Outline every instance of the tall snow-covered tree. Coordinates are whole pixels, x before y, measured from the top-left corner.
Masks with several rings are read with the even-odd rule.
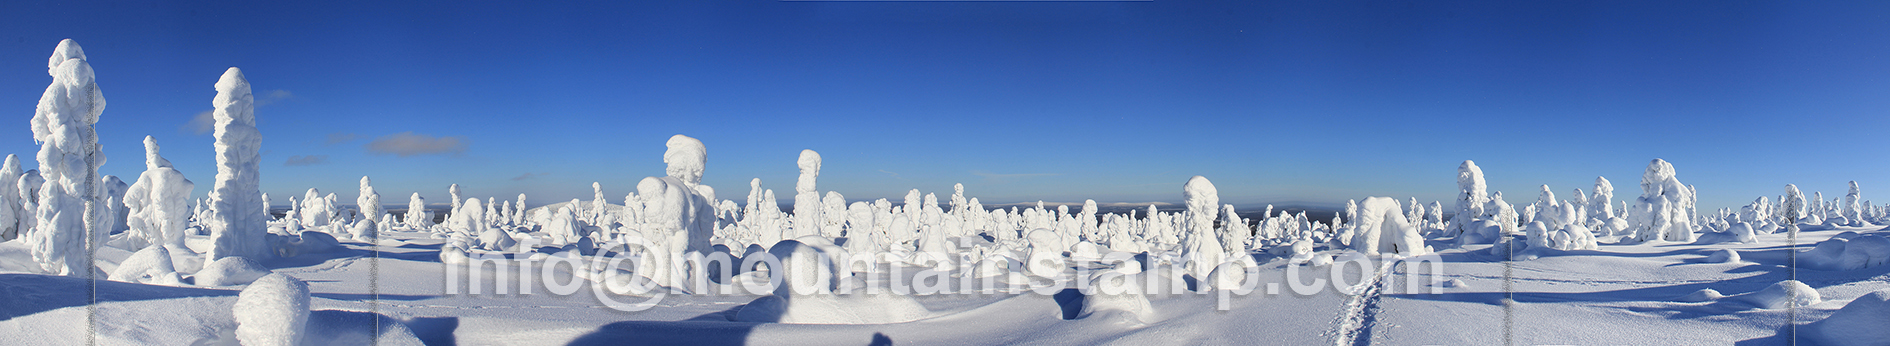
[[[230,67],[214,86],[218,93],[213,100],[214,132],[218,172],[212,189],[209,193],[209,206],[212,217],[209,223],[213,245],[208,254],[210,260],[236,256],[258,259],[276,255],[270,248],[267,230],[268,211],[262,208],[259,169],[260,134],[255,126],[254,103],[251,86],[239,68]]]
[[[411,195],[409,204],[404,216],[404,221],[406,225],[413,228],[418,231],[425,231],[433,225],[431,213],[425,209],[425,200],[417,191]]]
[[[1224,261],[1226,256],[1218,234],[1212,224],[1220,212],[1217,188],[1204,176],[1194,176],[1183,185],[1184,201],[1187,207],[1181,235],[1183,258],[1189,261],[1185,266],[1189,273],[1198,278],[1205,278],[1220,264]]]
[[[380,220],[383,213],[381,206],[381,197],[372,186],[370,178],[365,176],[360,180],[359,189],[359,195],[357,198],[357,207],[361,214],[361,220]]]
[[[449,196],[451,199],[451,208],[449,213],[458,213],[463,203],[460,186],[456,184],[451,184],[449,187]]]
[[[18,157],[10,153],[5,160],[4,166],[0,166],[0,241],[8,241],[19,237],[23,226],[22,220],[30,217],[30,213],[25,209],[17,182],[23,173]]]
[[[105,162],[94,127],[106,105],[83,50],[74,40],[61,41],[49,59],[49,74],[54,78],[40,100],[31,123],[35,141],[42,145],[38,155],[40,174],[44,179],[36,212],[37,230],[28,236],[32,258],[47,272],[60,275],[92,276],[90,249],[95,248],[93,232],[107,232],[104,200],[99,185],[98,167]]]
[[[1484,208],[1489,202],[1487,187],[1481,169],[1472,160],[1465,160],[1459,167],[1458,181],[1460,192],[1457,202],[1457,208],[1446,233],[1452,235],[1458,235],[1475,230],[1468,229],[1473,221],[1486,213]],[[1349,220],[1352,215],[1347,215]]]
[[[1795,239],[1799,229],[1798,224],[1801,218],[1805,217],[1806,200],[1801,191],[1793,184],[1787,184],[1785,188],[1785,194],[1781,197],[1780,204],[1780,208],[1777,213],[1781,219],[1779,220],[1786,229],[1789,238]]]
[[[1849,181],[1849,192],[1843,197],[1843,201],[1839,209],[1840,215],[1846,219],[1850,226],[1863,226],[1867,224],[1863,219],[1865,215],[1865,211],[1859,186],[1856,181]]]
[[[515,206],[516,210],[511,216],[513,225],[523,225],[526,207],[526,195],[522,193],[518,197]]]
[[[822,218],[824,214],[821,197],[817,190],[817,181],[822,163],[822,158],[818,153],[812,150],[805,149],[800,153],[797,163],[799,170],[799,175],[796,184],[796,194],[792,216],[793,222],[792,227],[795,237],[820,234],[819,230],[824,224]],[[916,207],[909,204],[908,208]]]

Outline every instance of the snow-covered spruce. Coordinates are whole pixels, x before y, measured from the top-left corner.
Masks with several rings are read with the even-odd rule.
[[[432,213],[425,208],[425,200],[417,191],[410,196],[408,208],[403,216],[403,220],[406,226],[417,231],[424,231],[429,229],[433,225],[432,218]]]
[[[45,181],[40,189],[35,216],[37,229],[27,236],[34,261],[48,274],[92,277],[93,268],[87,248],[97,246],[97,240],[106,234],[98,170],[104,162],[94,127],[106,105],[82,48],[75,41],[68,39],[60,42],[49,60],[48,73],[54,78],[40,100],[31,124],[34,140],[41,145],[38,157],[40,166],[39,175]]]
[[[1472,160],[1465,160],[1458,169],[1458,184],[1460,192],[1457,202],[1457,208],[1446,234],[1450,236],[1460,236],[1465,233],[1482,231],[1471,226],[1478,217],[1485,214],[1485,206],[1488,202],[1487,188],[1481,169]]]
[[[26,226],[30,224],[27,220],[31,219],[32,213],[25,209],[25,200],[27,196],[22,195],[20,187],[17,183],[24,173],[21,167],[17,155],[8,154],[2,167],[0,165],[0,243],[20,237]]]
[[[128,208],[127,224],[135,245],[150,244],[162,244],[180,247],[184,245],[185,230],[189,217],[189,195],[196,185],[187,179],[159,154],[159,147],[154,138],[147,136],[144,141],[146,152],[146,169],[125,194],[124,203]]]
[[[213,110],[217,173],[214,186],[209,193],[210,212],[214,219],[209,222],[213,246],[208,252],[208,258],[212,260],[235,256],[255,258],[268,258],[275,255],[269,243],[266,221],[271,217],[262,206],[259,171],[261,137],[255,126],[254,103],[251,87],[240,69],[231,66],[214,86],[218,93],[212,102]]]
[[[1631,213],[1630,223],[1635,231],[1635,239],[1639,241],[1661,240],[1671,242],[1694,242],[1694,192],[1675,178],[1676,174],[1672,164],[1660,159],[1654,159],[1646,169],[1641,184],[1643,193]]]
[[[1187,207],[1183,226],[1184,234],[1182,241],[1182,258],[1187,261],[1186,269],[1193,277],[1205,279],[1229,255],[1224,252],[1218,232],[1214,232],[1213,223],[1219,211],[1218,191],[1206,177],[1194,176],[1183,185],[1184,202]]]
[[[379,220],[384,212],[381,206],[381,197],[371,184],[370,178],[364,175],[359,182],[359,191],[356,203],[357,208],[361,215],[361,220],[368,221]]]

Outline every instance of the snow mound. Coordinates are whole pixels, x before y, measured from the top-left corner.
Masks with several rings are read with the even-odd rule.
[[[1435,286],[1445,288],[1466,288],[1470,286],[1466,283],[1460,279],[1449,279],[1437,283]]]
[[[297,253],[305,254],[333,252],[345,249],[335,237],[325,232],[311,231],[307,231],[300,234],[300,239],[295,244],[297,249]]]
[[[378,238],[378,225],[376,221],[371,219],[365,219],[353,225],[348,232],[352,239],[373,244]]]
[[[1751,304],[1764,309],[1779,309],[1793,306],[1804,307],[1815,304],[1822,301],[1818,292],[1814,289],[1805,284],[1795,280],[1785,280],[1757,291],[1730,297]]]
[[[1826,345],[1890,345],[1890,329],[1882,328],[1890,323],[1890,290],[1879,290],[1857,298],[1825,319],[1805,326],[1809,331],[1808,336],[1819,343]]]
[[[1817,244],[1813,249],[1800,254],[1799,263],[1805,267],[1822,270],[1840,271],[1861,269],[1879,266],[1890,262],[1890,239],[1880,236],[1858,235],[1847,232]]]
[[[803,324],[879,324],[908,322],[926,318],[930,312],[910,296],[893,294],[855,294],[851,295],[821,295],[785,297],[773,295],[763,296],[740,308],[734,316],[734,321]]]
[[[1721,249],[1723,250],[1715,251],[1705,260],[1710,263],[1738,263],[1743,262],[1738,252],[1732,249]]]
[[[483,234],[479,235],[479,241],[483,249],[490,251],[510,251],[518,242],[509,233],[499,228],[486,229]]]
[[[418,346],[424,344],[405,323],[391,317],[374,313],[336,310],[311,310],[302,338],[301,346],[341,346],[364,345],[391,346]]]
[[[226,257],[214,261],[204,267],[194,275],[195,284],[199,286],[228,286],[248,284],[273,272],[253,260],[243,257]]]
[[[1699,290],[1677,299],[1677,301],[1684,302],[1703,302],[1714,301],[1725,297],[1724,295],[1716,290],[1709,288]]]
[[[466,250],[453,244],[449,244],[441,248],[439,255],[440,259],[443,264],[454,265],[460,265],[468,262],[469,256]],[[540,258],[534,258],[532,260],[539,260]]]
[[[114,281],[168,285],[176,285],[181,282],[181,278],[174,268],[170,253],[162,244],[156,244],[147,247],[135,253],[119,264],[109,277],[110,280]]]
[[[235,335],[242,344],[252,346],[279,345],[300,345],[310,313],[310,294],[307,284],[298,279],[282,274],[271,274],[256,280],[240,293],[232,311],[237,327]]]
[[[1104,271],[1095,276],[1090,286],[1090,294],[1084,297],[1078,318],[1086,318],[1105,311],[1121,311],[1144,323],[1153,323],[1158,321],[1158,317],[1141,287],[1145,279],[1139,275],[1125,275],[1112,271]]]

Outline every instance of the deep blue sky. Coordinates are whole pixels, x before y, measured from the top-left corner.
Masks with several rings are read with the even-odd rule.
[[[141,138],[152,134],[203,195],[214,178],[212,138],[189,124],[210,106],[214,83],[227,66],[242,67],[263,103],[255,112],[264,138],[263,186],[279,204],[313,186],[352,202],[360,175],[372,176],[386,203],[397,204],[416,191],[441,204],[452,182],[474,197],[530,195],[533,205],[590,196],[590,183],[598,180],[615,203],[643,176],[662,175],[663,142],[678,132],[704,140],[710,151],[706,181],[724,198],[742,200],[753,177],[790,202],[799,149],[815,149],[826,158],[820,186],[855,199],[900,197],[911,187],[948,196],[953,182],[987,203],[1096,199],[1101,202],[1177,201],[1187,177],[1204,174],[1218,186],[1223,201],[1251,209],[1264,202],[1333,204],[1370,195],[1450,201],[1458,162],[1473,158],[1511,202],[1533,201],[1539,184],[1549,184],[1561,198],[1605,175],[1616,183],[1618,200],[1638,195],[1639,174],[1652,157],[1673,161],[1683,182],[1698,185],[1703,208],[1730,207],[1781,193],[1784,183],[1841,196],[1845,180],[1860,180],[1868,197],[1890,194],[1883,130],[1890,116],[1890,2],[1597,1],[861,2],[690,1],[552,5],[529,2],[284,2],[232,3],[0,1],[0,113],[13,130],[0,138],[0,152],[19,154],[35,168],[28,119],[48,82],[43,63],[61,38],[74,38],[85,48],[109,105],[98,128],[110,160],[103,173],[134,179],[142,169]],[[370,151],[371,140],[407,133],[450,140],[439,153],[404,156]]]

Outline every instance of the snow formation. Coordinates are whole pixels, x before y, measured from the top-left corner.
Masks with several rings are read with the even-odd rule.
[[[106,231],[104,221],[105,201],[98,183],[100,179],[97,170],[105,162],[94,127],[106,105],[82,48],[74,40],[62,40],[49,60],[48,71],[53,79],[40,100],[32,121],[33,139],[42,146],[38,154],[39,176],[45,180],[38,192],[36,218],[37,229],[27,235],[34,259],[46,273],[92,277],[91,252]]]
[[[308,285],[299,279],[282,274],[269,274],[249,284],[239,295],[232,312],[237,324],[235,336],[243,345],[254,346],[298,345],[302,343],[310,312],[310,293]]]
[[[268,258],[274,255],[269,243],[266,222],[270,217],[268,210],[264,209],[259,188],[259,154],[261,137],[255,126],[253,97],[250,85],[239,68],[231,67],[224,73],[215,86],[218,93],[212,102],[213,110],[217,173],[214,185],[209,194],[210,209],[213,219],[208,222],[214,244],[208,253],[208,259],[220,259],[233,256]]]

